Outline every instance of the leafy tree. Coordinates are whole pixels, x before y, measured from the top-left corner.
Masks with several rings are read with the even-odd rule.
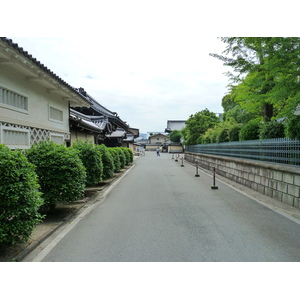
[[[228,75],[237,89],[235,91],[235,101],[246,111],[260,116],[264,122],[268,122],[274,117],[288,116],[294,111],[299,102],[300,95],[299,78],[300,73],[299,69],[300,57],[300,38],[296,37],[225,37],[220,39],[227,44],[224,55],[212,54],[211,55],[223,61],[224,65],[232,67],[234,72],[229,72]]]
[[[181,131],[177,130],[173,130],[170,134],[169,137],[171,142],[178,143],[181,141],[181,137],[182,137]]]
[[[38,211],[43,202],[39,188],[38,180],[34,165],[28,162],[27,158],[18,150],[12,151],[7,147],[3,145],[0,145],[0,243],[7,244],[14,244],[27,241],[36,225],[42,220],[42,216]]]
[[[285,130],[286,134],[286,136],[292,139],[296,139],[300,140],[300,116],[298,115],[293,115],[289,118],[288,118]]]
[[[186,122],[186,126],[182,129],[182,133],[184,138],[185,144],[190,145],[197,144],[208,129],[213,127],[218,124],[220,120],[216,115],[215,113],[211,112],[206,108],[207,109],[205,109],[190,116],[188,120]]]
[[[231,92],[223,97],[222,102],[222,106],[224,110],[223,120],[232,122],[234,121],[237,123],[241,124],[245,124],[251,120],[259,115],[260,115],[260,111],[256,112],[249,112],[242,108],[238,101],[237,102],[236,96],[237,92],[236,91],[236,87],[231,87]]]

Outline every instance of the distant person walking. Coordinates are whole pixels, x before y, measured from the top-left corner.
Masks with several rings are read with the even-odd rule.
[[[160,151],[159,147],[157,147],[156,152],[157,152],[157,156],[160,156]]]

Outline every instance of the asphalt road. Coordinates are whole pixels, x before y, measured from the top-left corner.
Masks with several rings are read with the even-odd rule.
[[[146,155],[135,160],[135,166],[109,193],[106,198],[81,220],[50,249],[42,261],[71,262],[193,262],[216,261],[220,262],[287,261],[300,261],[300,225],[253,200],[224,184],[217,182],[218,189],[211,189],[212,178],[200,172],[200,177],[195,177],[195,170],[193,166],[186,164],[183,168],[180,161],[176,162],[171,155],[162,153],[159,158],[154,152],[146,152]]]

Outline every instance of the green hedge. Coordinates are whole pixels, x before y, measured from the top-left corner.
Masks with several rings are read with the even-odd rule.
[[[126,162],[127,159],[122,147],[115,147],[116,150],[119,156],[120,160],[120,166],[122,170],[127,164],[127,160]]]
[[[121,165],[120,156],[118,150],[116,148],[112,148],[111,147],[107,148],[113,159],[114,165],[114,172],[119,172],[121,169]]]
[[[286,124],[285,131],[286,136],[292,139],[296,139],[300,140],[300,116],[298,115],[294,115],[290,117],[289,117]]]
[[[132,149],[128,148],[124,148],[129,154],[129,163],[133,163],[134,159],[134,153]]]
[[[229,129],[228,136],[230,142],[235,141],[239,141],[239,133],[241,129],[241,126],[240,125],[236,125]]]
[[[102,154],[101,153],[91,142],[78,140],[76,143],[74,143],[72,147],[77,150],[78,150],[80,159],[85,167],[87,175],[86,180],[86,186],[93,186],[97,184],[102,180],[103,172]]]
[[[96,150],[100,152],[103,165],[103,171],[102,180],[106,180],[113,177],[115,169],[114,162],[114,160],[111,153],[109,152],[108,148],[104,145],[96,145]]]
[[[259,138],[260,124],[261,123],[255,120],[251,120],[253,121],[250,121],[244,125],[242,127],[239,133],[239,139],[240,141],[253,140],[258,140]]]
[[[280,138],[284,138],[285,136],[284,124],[282,122],[272,121],[271,122],[265,123],[262,124],[260,129],[259,136],[260,139],[267,139]]]
[[[133,162],[133,153],[131,149],[123,147],[119,148],[124,152],[126,159],[126,166]]]
[[[48,208],[54,208],[57,202],[72,202],[78,199],[84,195],[86,179],[86,172],[83,164],[78,155],[78,151],[72,147],[68,148],[63,145],[58,145],[52,142],[41,142],[40,144],[36,144],[26,151],[27,156],[29,161],[36,166],[36,172],[39,178],[39,183],[43,194],[44,206]]]
[[[14,244],[28,241],[33,230],[38,223],[42,221],[42,216],[38,211],[43,202],[39,188],[38,180],[34,165],[28,162],[28,159],[19,150],[12,151],[7,147],[3,145],[0,145],[0,243],[7,244]]]

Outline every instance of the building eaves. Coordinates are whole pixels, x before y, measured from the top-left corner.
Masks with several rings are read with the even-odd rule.
[[[107,117],[111,123],[114,123],[118,126],[116,127],[120,127],[126,130],[130,127],[129,126],[127,123],[120,119],[120,118],[116,112],[113,112],[108,109],[107,108],[100,104],[91,96],[81,87],[76,90],[90,103],[90,108],[98,113]]]
[[[79,113],[78,112],[71,109],[70,112],[70,119],[71,125],[76,124],[75,126],[92,132],[99,133],[103,133],[105,129],[109,124],[106,118],[98,118],[97,123],[93,122],[89,117]]]
[[[0,37],[0,40],[6,44],[8,46],[12,48],[24,57],[28,59],[35,65],[40,69],[49,75],[58,82],[64,86],[69,90],[74,93],[81,98],[85,100],[86,100],[78,91],[77,89],[73,87],[65,81],[62,79],[47,67],[35,58],[16,43],[14,43],[11,39],[4,37]]]

